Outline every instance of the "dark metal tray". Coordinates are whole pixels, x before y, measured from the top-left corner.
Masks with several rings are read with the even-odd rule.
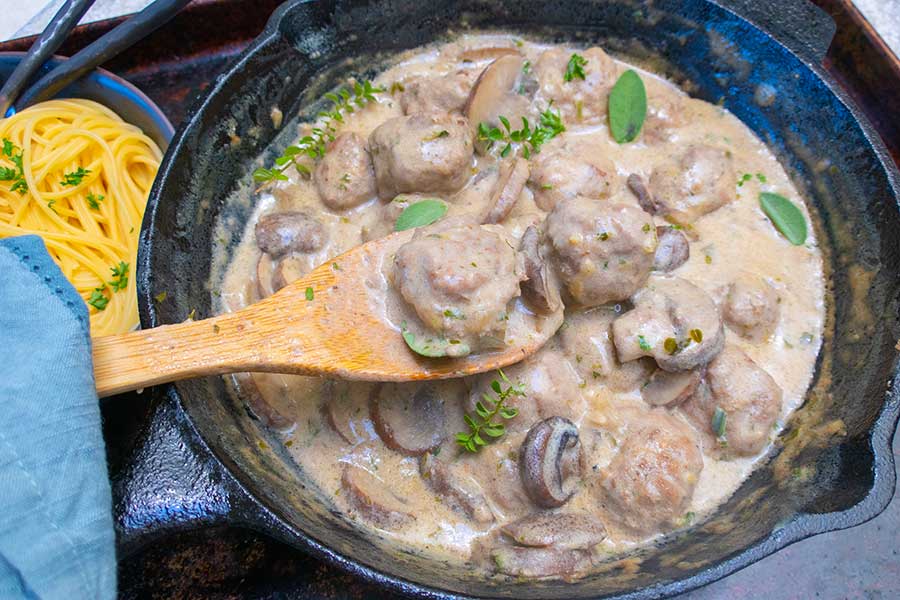
[[[273,598],[277,597],[328,598],[384,598],[386,594],[293,549],[247,530],[221,527],[171,533],[120,560],[119,577],[120,596],[127,598]],[[217,73],[261,31],[279,0],[197,0],[165,27],[104,66],[131,81],[150,96],[177,127],[199,93],[215,79]],[[850,93],[882,135],[896,163],[900,159],[900,63],[849,0],[813,0],[837,22],[837,33],[823,65]],[[159,396],[130,394],[105,401],[102,406],[114,496],[123,490],[115,483],[122,479],[133,459],[168,430],[158,424],[179,419],[178,410]],[[829,580],[843,577],[824,561],[809,561],[797,556],[797,547],[821,540],[821,536],[788,549],[705,590],[692,593],[691,597],[730,597],[747,594],[769,597],[789,581],[797,582],[796,563],[815,573],[825,591]],[[892,540],[900,520],[900,509],[893,505],[877,521],[887,519],[886,526],[856,528],[859,546],[884,548],[889,555],[860,568],[855,590],[864,593],[867,581],[895,578],[900,562]],[[114,19],[79,27],[58,53],[71,55],[122,21]],[[28,50],[33,37],[0,43],[0,51]],[[816,590],[800,588],[778,597],[805,597]],[[768,584],[748,572],[768,568]],[[852,548],[832,551],[832,556],[854,557]],[[883,594],[900,593],[900,588],[875,587]],[[179,469],[181,456],[173,456],[170,468]],[[846,580],[838,589],[848,590]],[[117,507],[122,498],[113,498]]]

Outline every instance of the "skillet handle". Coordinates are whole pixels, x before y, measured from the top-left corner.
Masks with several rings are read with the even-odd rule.
[[[134,410],[135,402],[148,404],[149,418],[130,448],[118,460],[111,456],[111,475],[118,558],[123,558],[168,535],[203,527],[236,526],[252,529],[280,539],[288,539],[288,534],[276,519],[264,509],[256,504],[245,490],[213,455],[200,438],[175,399],[167,395],[168,386],[146,390],[150,398],[109,399],[103,408],[105,421],[117,421],[106,425],[119,426],[115,410]]]
[[[814,64],[821,64],[836,32],[836,25],[831,16],[808,0],[713,0],[718,4],[744,18],[764,30],[806,62]]]

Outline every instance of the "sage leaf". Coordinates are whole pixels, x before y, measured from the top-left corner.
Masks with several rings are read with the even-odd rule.
[[[804,216],[799,208],[786,198],[776,193],[761,192],[759,196],[761,209],[790,243],[798,246],[804,244],[807,236],[807,224]]]
[[[408,330],[405,321],[401,326],[402,337],[409,348],[414,352],[422,356],[431,358],[446,357],[459,357],[468,355],[471,351],[469,345],[458,340],[449,340],[443,337],[437,336],[424,336],[419,338],[412,332]]]
[[[620,76],[610,92],[608,103],[610,130],[614,139],[621,144],[633,141],[640,132],[646,117],[647,107],[647,99],[645,87],[641,79],[634,70],[629,69]]]
[[[401,231],[428,225],[443,217],[447,210],[447,205],[442,201],[435,199],[426,199],[410,205],[404,209],[397,219],[395,225],[395,231]]]

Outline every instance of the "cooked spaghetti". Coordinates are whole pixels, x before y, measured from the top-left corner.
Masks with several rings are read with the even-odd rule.
[[[161,160],[161,152],[157,145],[138,128],[125,122],[115,113],[101,104],[81,99],[43,101],[0,122],[0,238],[29,234],[41,235],[50,254],[87,303],[90,311],[92,336],[125,332],[138,324],[134,270],[139,232],[148,194]]]

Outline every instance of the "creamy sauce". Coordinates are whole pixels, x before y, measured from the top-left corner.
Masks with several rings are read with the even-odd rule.
[[[566,119],[566,132],[543,146],[542,153],[567,145],[580,153],[606,156],[616,166],[619,194],[628,195],[624,180],[634,172],[648,179],[655,166],[693,145],[711,145],[728,152],[739,180],[746,172],[752,176],[734,187],[734,200],[693,222],[690,259],[673,273],[704,290],[721,306],[730,283],[739,275],[759,277],[776,290],[781,311],[773,331],[762,340],[749,340],[727,329],[727,342],[740,348],[774,379],[783,392],[781,414],[771,431],[772,439],[804,399],[820,345],[825,307],[821,257],[812,231],[803,246],[790,245],[759,209],[758,194],[762,191],[776,192],[792,200],[809,217],[803,200],[772,153],[743,123],[723,108],[691,98],[660,77],[618,61],[615,70],[637,69],[646,86],[650,111],[644,134],[633,143],[619,145],[610,137],[605,118],[582,124]],[[467,454],[454,443],[453,433],[467,431],[462,416],[477,378],[436,384],[447,414],[446,437],[440,448],[439,459],[453,462],[483,490],[495,521],[482,525],[448,505],[420,476],[419,459],[389,450],[380,439],[368,413],[372,384],[352,384],[354,408],[345,427],[352,439],[348,442],[327,421],[323,409],[334,389],[321,380],[287,375],[258,375],[253,377],[264,404],[275,413],[268,420],[281,434],[295,460],[323,490],[334,491],[335,507],[355,517],[361,526],[435,556],[468,561],[475,542],[503,524],[536,509],[508,508],[491,489],[507,469],[516,475],[515,456],[529,424],[515,428],[476,455]],[[626,389],[613,389],[605,377],[584,377],[576,356],[558,342],[559,333],[542,352],[562,356],[564,376],[578,383],[573,396],[561,399],[579,429],[586,462],[581,484],[564,511],[597,514],[610,533],[599,549],[606,553],[621,553],[664,534],[665,530],[639,533],[621,526],[607,511],[597,477],[618,452],[628,434],[629,414],[650,412],[640,393],[646,376]],[[390,233],[396,213],[389,215],[390,203],[374,197],[347,211],[325,209],[312,182],[290,173],[291,179],[250,198],[255,210],[222,280],[211,282],[224,312],[254,302],[259,253],[252,230],[259,216],[273,211],[304,210],[319,217],[330,234],[325,245],[305,258],[307,270],[369,239]],[[696,434],[703,447],[703,465],[683,518],[668,529],[699,521],[735,491],[770,447],[753,456],[735,457],[717,452],[707,435]],[[374,82],[385,87],[466,69],[476,75],[494,58],[460,62],[460,49],[496,46],[512,47],[509,36],[471,36],[447,45],[426,48],[404,56]],[[348,462],[372,473],[408,505],[415,518],[395,528],[368,519],[351,505],[342,486],[342,468]],[[448,217],[481,214],[497,176],[494,157],[476,155],[470,183],[459,193],[445,197],[449,204]],[[365,138],[386,119],[404,115],[396,92],[379,94],[377,102],[349,116],[340,131],[353,131]],[[547,212],[539,209],[528,186],[509,215],[501,223],[512,239],[519,239],[527,226],[543,222]],[[559,390],[558,384],[543,380],[552,369],[524,375],[526,387]],[[527,43],[515,49],[535,64],[547,46]],[[388,321],[395,321],[400,300],[389,298],[379,309]],[[375,286],[388,297],[393,292],[380,273]],[[666,135],[653,135],[653,118],[662,120]],[[678,419],[690,424],[680,409],[665,409]],[[256,413],[265,412],[257,400],[247,399]],[[664,217],[654,216],[655,225],[666,225]]]

